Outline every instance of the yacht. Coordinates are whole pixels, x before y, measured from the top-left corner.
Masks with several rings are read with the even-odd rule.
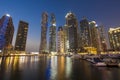
[[[94,64],[93,65],[100,67],[102,67],[107,66],[105,62],[100,58],[97,56],[93,56],[90,58],[86,60],[90,62]]]
[[[104,59],[104,62],[106,63],[107,67],[120,67],[120,59],[111,58],[108,58]]]

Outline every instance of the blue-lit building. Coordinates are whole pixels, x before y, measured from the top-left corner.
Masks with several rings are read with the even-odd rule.
[[[12,21],[12,17],[8,14],[4,15],[0,20],[0,51],[5,50],[12,49],[12,43],[14,31],[14,26]]]

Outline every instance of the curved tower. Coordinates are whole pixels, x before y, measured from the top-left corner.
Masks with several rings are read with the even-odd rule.
[[[50,28],[49,32],[50,30],[49,35],[49,52],[51,53],[52,52],[56,52],[56,21],[55,16],[52,12],[51,17],[51,21],[50,19],[51,24]]]
[[[7,50],[10,48],[11,50],[12,46],[12,42],[14,31],[14,26],[12,21],[12,17],[8,14],[4,15],[0,20],[0,50],[4,50],[2,49]]]
[[[43,12],[42,15],[41,28],[41,40],[39,52],[41,53],[45,53],[47,49],[47,34],[48,20],[48,16],[47,12]]]

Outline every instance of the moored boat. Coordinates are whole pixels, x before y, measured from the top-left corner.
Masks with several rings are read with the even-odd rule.
[[[96,56],[93,56],[88,59],[86,60],[88,61],[92,63],[94,63],[92,64],[99,67],[103,67],[107,65],[106,64],[100,57]]]
[[[119,59],[111,58],[107,58],[109,59],[104,59],[105,63],[106,63],[107,67],[119,67],[120,65],[120,60]]]

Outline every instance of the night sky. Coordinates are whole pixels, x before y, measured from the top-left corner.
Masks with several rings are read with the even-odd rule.
[[[103,25],[105,26],[105,30],[108,31],[109,28],[112,27],[116,27],[120,26],[120,0],[0,0],[0,17],[7,13],[11,15],[12,17],[15,29],[13,44],[14,45],[15,43],[16,35],[18,27],[19,20],[22,20],[28,22],[29,24],[28,36],[27,41],[27,51],[39,51],[40,39],[41,15],[43,11],[47,11],[50,18],[50,14],[53,13],[55,14],[56,18],[57,27],[65,24],[65,16],[69,11],[73,12],[76,16],[79,22],[81,20],[83,16],[86,16],[89,21],[93,21],[92,20],[96,21],[98,25]],[[50,22],[50,20],[49,18],[48,22]],[[47,24],[50,26],[50,23]]]

